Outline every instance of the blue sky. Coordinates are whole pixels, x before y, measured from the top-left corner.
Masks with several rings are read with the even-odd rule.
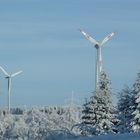
[[[111,81],[114,94],[115,95],[122,89],[125,84],[132,85],[140,68],[139,59],[140,48],[139,44],[140,30],[140,1],[138,0],[92,0],[46,0],[0,0],[0,65],[4,67],[9,73],[15,72],[21,69],[23,73],[13,79],[13,86],[11,98],[11,102],[12,106],[21,106],[25,105],[30,106],[57,105],[61,105],[65,104],[65,100],[71,98],[71,92],[74,91],[74,95],[81,105],[83,103],[85,98],[90,96],[95,84],[95,49],[90,42],[89,42],[79,33],[78,28],[82,28],[96,39],[100,41],[110,32],[115,31],[116,33],[112,40],[104,45],[103,52],[103,63],[105,71],[108,73]],[[0,74],[0,106],[6,106],[7,102],[7,83],[2,72]]]

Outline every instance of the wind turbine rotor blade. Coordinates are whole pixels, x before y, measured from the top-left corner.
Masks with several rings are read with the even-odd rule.
[[[111,33],[103,39],[103,40],[100,45],[101,46],[104,44],[114,36],[116,34],[113,32]]]
[[[9,75],[4,69],[4,67],[3,69],[0,65],[0,68],[5,75],[9,77]]]
[[[18,75],[24,71],[19,71],[15,73],[10,76],[13,77],[17,75]]]
[[[88,34],[86,33],[81,29],[79,29],[82,34],[83,34],[85,38],[95,45],[99,45],[99,43],[93,38]]]

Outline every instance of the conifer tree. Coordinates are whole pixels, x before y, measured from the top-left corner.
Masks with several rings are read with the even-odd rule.
[[[132,104],[130,108],[131,110],[131,129],[133,132],[137,132],[140,131],[140,71],[137,76],[137,78],[133,86],[132,95],[133,93],[132,98]]]
[[[111,82],[109,79],[108,75],[103,71],[100,76],[99,87],[100,93],[101,94],[97,96],[99,108],[100,109],[99,111],[101,115],[99,120],[98,125],[99,133],[115,133],[117,132],[116,123],[118,122],[116,114],[116,110],[114,106],[113,105],[112,95]]]
[[[95,112],[97,105],[97,99],[96,101],[95,96],[91,96],[89,101],[86,100],[86,103],[82,106],[84,106],[84,108],[82,112],[83,116],[82,117],[82,124],[80,126],[82,136],[83,135],[96,135],[97,133],[96,128],[96,124],[95,126],[97,119],[95,113]]]
[[[119,121],[119,125],[118,129],[119,127],[119,132],[121,133],[130,132],[130,126],[131,112],[131,108],[130,110],[132,95],[132,90],[127,86],[123,87],[125,88],[120,92],[118,103],[118,115],[120,122]]]
[[[96,135],[103,134],[111,133],[116,131],[115,125],[116,121],[115,117],[115,109],[112,103],[112,99],[111,94],[112,94],[111,87],[111,83],[106,73],[104,72],[102,72],[100,76],[100,80],[98,84],[99,84],[98,87],[99,87],[94,93],[94,94],[86,104],[84,104],[83,117],[82,116],[84,127],[84,131],[81,132],[84,132],[86,134]]]
[[[85,124],[92,124],[91,120],[92,120],[93,109],[91,105],[91,101],[88,102],[86,98],[86,103],[82,106],[84,106],[84,108],[82,112],[84,115],[82,117],[84,125]]]

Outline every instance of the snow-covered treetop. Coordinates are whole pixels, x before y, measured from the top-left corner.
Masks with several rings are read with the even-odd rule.
[[[135,92],[137,92],[135,93],[140,92],[140,70],[137,75],[137,78],[133,86],[134,93]]]
[[[103,70],[100,75],[99,85],[99,89],[102,90],[105,94],[109,92],[111,92],[111,81],[110,81],[108,76]]]

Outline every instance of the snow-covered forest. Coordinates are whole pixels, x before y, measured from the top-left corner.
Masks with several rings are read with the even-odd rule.
[[[42,108],[34,108],[27,110],[22,109],[18,108],[14,109],[11,109],[11,114],[8,114],[4,111],[6,110],[1,110],[0,115],[0,134],[1,138],[17,139],[28,139],[33,140],[35,139],[42,140],[50,138],[51,139],[57,138],[57,136],[62,135],[68,134],[72,136],[71,131],[72,126],[80,121],[79,120],[81,114],[78,114],[81,112],[81,108],[79,107],[46,107]]]
[[[91,139],[89,138],[101,139],[105,138],[107,139],[112,137],[116,138],[131,138],[139,136],[140,126],[140,71],[137,75],[137,77],[132,87],[125,86],[119,93],[118,102],[117,107],[113,103],[112,98],[113,92],[112,94],[111,82],[108,75],[104,71],[100,75],[100,79],[98,84],[98,88],[93,92],[92,96],[83,103],[83,106],[72,106],[74,105],[69,106],[39,107],[40,108],[35,107],[31,109],[12,108],[9,114],[6,109],[0,109],[0,139],[4,140],[7,139],[16,140],[14,139],[25,140],[38,140],[73,139]]]

